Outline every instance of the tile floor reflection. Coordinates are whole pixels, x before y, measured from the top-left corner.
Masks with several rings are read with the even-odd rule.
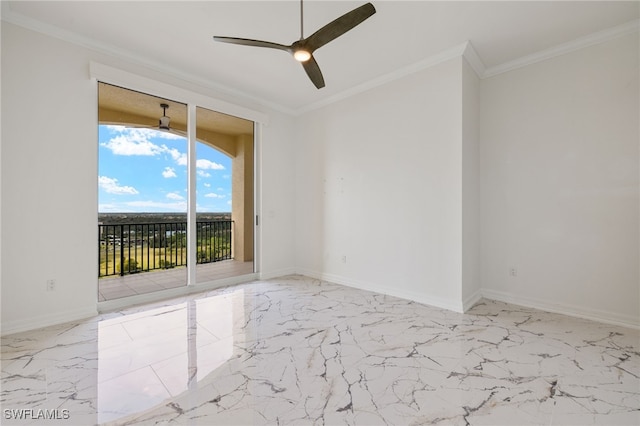
[[[171,397],[178,396],[188,390],[193,390],[198,381],[202,380],[232,357],[234,342],[233,322],[242,322],[244,297],[242,288],[227,294],[186,301],[137,313],[104,320],[98,323],[98,423],[116,420],[124,414],[136,413],[153,407]]]
[[[80,425],[97,424],[422,424],[640,424],[640,332],[483,299],[468,314],[460,314],[404,300],[298,276],[265,280],[102,315],[85,321],[2,337],[2,424],[45,424],[49,421],[8,419],[21,410],[67,410],[69,419],[60,419],[52,423]]]

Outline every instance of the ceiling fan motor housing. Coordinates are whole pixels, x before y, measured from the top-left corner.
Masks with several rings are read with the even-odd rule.
[[[163,115],[159,120],[159,129],[164,130],[170,130],[170,117],[166,116],[166,109],[169,107],[168,104],[160,104],[161,108],[163,108]]]

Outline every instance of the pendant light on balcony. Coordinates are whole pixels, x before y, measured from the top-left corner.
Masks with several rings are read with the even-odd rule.
[[[170,117],[166,116],[166,109],[170,106],[167,104],[163,103],[159,105],[163,108],[163,115],[159,120],[159,129],[169,131],[170,129]]]

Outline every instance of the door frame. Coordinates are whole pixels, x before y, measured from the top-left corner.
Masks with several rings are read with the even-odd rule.
[[[260,224],[261,200],[261,156],[262,126],[268,125],[268,115],[245,107],[166,83],[96,62],[89,62],[89,73],[97,93],[98,82],[110,84],[187,104],[188,136],[188,200],[187,217],[189,233],[188,246],[187,286],[101,302],[96,301],[99,313],[136,304],[145,303],[202,291],[259,278],[262,257]],[[254,241],[254,265],[253,274],[219,280],[215,282],[198,285],[196,281],[195,269],[196,261],[195,239],[196,207],[195,181],[196,177],[196,116],[195,111],[198,106],[254,122],[254,221],[253,225]],[[96,276],[95,288],[97,296],[98,282]],[[95,245],[100,244],[96,237]],[[98,213],[96,204],[96,223]]]

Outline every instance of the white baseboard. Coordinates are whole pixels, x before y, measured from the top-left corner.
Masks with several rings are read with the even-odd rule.
[[[420,293],[400,289],[392,287],[375,285],[368,282],[363,282],[356,280],[346,278],[338,275],[323,273],[306,269],[302,269],[298,268],[296,272],[302,275],[350,287],[374,292],[392,296],[407,300],[411,300],[420,303],[461,313],[463,312],[463,303],[437,297],[430,296]]]
[[[482,297],[489,299],[541,310],[595,321],[608,324],[636,329],[640,329],[640,318],[621,314],[614,312],[600,310],[546,300],[515,295],[510,293],[487,289],[481,289]]]
[[[80,309],[65,311],[52,314],[43,315],[26,319],[3,322],[0,334],[4,336],[12,334],[41,328],[64,323],[76,321],[96,316],[98,313],[95,308],[83,308]]]
[[[482,291],[483,290],[479,289],[462,301],[463,312],[466,312],[482,299]]]
[[[390,287],[375,285],[346,278],[338,275],[323,273],[307,269],[297,268],[296,273],[310,277],[346,286],[393,296],[456,312],[466,312],[482,298],[489,299],[560,314],[587,319],[603,323],[635,329],[640,329],[640,318],[621,314],[613,312],[582,307],[576,305],[564,304],[550,301],[519,296],[509,293],[486,289],[479,289],[462,301],[453,301]]]
[[[266,280],[279,277],[296,274],[296,268],[294,267],[289,267],[291,268],[286,268],[273,271],[260,272],[259,277],[262,280]]]
[[[287,275],[298,274],[350,287],[384,294],[456,312],[466,312],[482,298],[494,300],[555,313],[582,318],[608,324],[640,330],[640,318],[613,312],[560,303],[541,299],[526,297],[489,289],[480,289],[462,301],[458,302],[386,286],[374,285],[333,274],[323,273],[306,269],[287,268],[258,274],[252,274],[204,283],[193,287],[176,289],[136,296],[134,300],[127,298],[126,303],[118,300],[98,303],[99,312],[103,312],[140,303],[147,303],[165,299],[251,281],[257,279],[269,279]],[[90,307],[34,317],[27,319],[3,322],[0,333],[2,336],[84,319],[98,315],[98,310]]]

